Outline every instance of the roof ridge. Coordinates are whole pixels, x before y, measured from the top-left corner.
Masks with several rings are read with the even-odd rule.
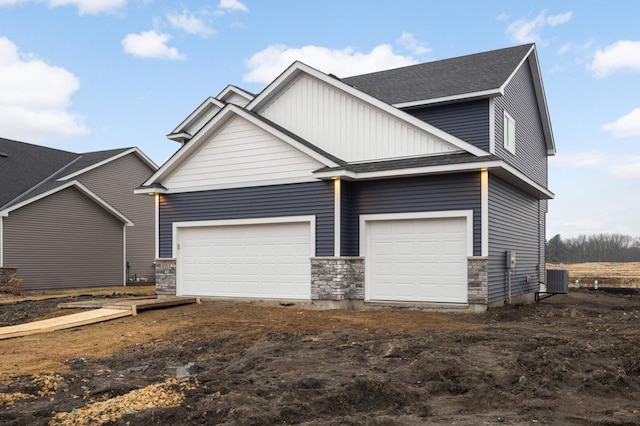
[[[55,182],[55,177],[61,173],[77,161],[82,157],[80,154],[74,154],[78,156],[77,157],[62,167],[57,170],[49,176],[44,179],[31,187],[27,190],[23,192],[13,199],[8,202],[4,205],[0,206],[0,210],[5,209],[5,208],[14,204],[22,199],[28,199],[28,195],[32,193],[45,184],[49,182]]]
[[[478,52],[451,57],[422,62],[414,64],[377,71],[344,77],[337,77],[341,80],[347,80],[353,78],[361,77],[370,75],[381,74],[388,72],[418,67],[428,64],[434,64],[453,60],[494,53],[515,49],[522,48],[526,46],[530,48],[536,43],[526,43],[524,44]]]

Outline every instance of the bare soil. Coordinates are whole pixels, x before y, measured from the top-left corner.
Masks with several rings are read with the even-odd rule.
[[[137,316],[66,330],[0,341],[0,425],[116,424],[121,425],[186,424],[267,425],[286,424],[331,425],[505,424],[622,425],[640,424],[640,293],[636,290],[572,290],[566,295],[558,295],[529,305],[496,307],[482,314],[391,308],[356,311],[319,311],[302,304],[240,303],[217,301],[142,312]],[[63,298],[16,302],[0,305],[0,325],[8,325],[60,314],[56,304],[80,298],[68,295]]]
[[[640,288],[640,262],[587,262],[589,263],[569,264],[547,264],[547,268],[553,269],[558,268],[568,270],[570,286],[574,287],[577,279],[578,286],[593,288],[597,279],[599,287],[639,288]]]

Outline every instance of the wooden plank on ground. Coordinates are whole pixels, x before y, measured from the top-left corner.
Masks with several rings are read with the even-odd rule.
[[[58,308],[63,309],[76,309],[80,308],[93,309],[97,309],[109,304],[116,302],[114,301],[133,300],[152,300],[158,297],[155,295],[149,295],[145,296],[141,296],[117,299],[95,299],[83,301],[71,302],[62,303],[58,304]]]
[[[114,309],[102,308],[84,312],[38,321],[17,325],[0,328],[0,340],[10,338],[17,337],[75,327],[94,323],[101,322],[132,315],[131,309]]]
[[[199,303],[199,299],[195,297],[180,297],[168,296],[163,298],[144,300],[115,300],[110,303],[102,305],[104,308],[121,309],[128,309],[132,310],[134,315],[136,314],[138,310],[150,309],[174,306],[188,304]]]

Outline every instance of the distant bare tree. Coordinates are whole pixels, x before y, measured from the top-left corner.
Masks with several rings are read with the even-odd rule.
[[[554,263],[611,262],[625,262],[640,261],[640,238],[621,234],[597,234],[589,236],[583,234],[563,241],[559,233],[546,243],[547,253],[547,260]]]

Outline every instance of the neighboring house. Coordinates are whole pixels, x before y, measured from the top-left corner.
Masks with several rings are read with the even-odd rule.
[[[154,262],[155,228],[153,219],[155,206],[153,198],[134,195],[133,190],[157,170],[157,166],[135,147],[79,154],[0,138],[0,268],[17,268],[17,276],[24,279],[22,288],[26,290],[107,286],[122,285],[135,280],[152,282],[155,278]]]
[[[530,44],[341,79],[296,61],[257,96],[230,85],[216,98],[209,98],[167,136],[184,146],[135,192],[156,194],[159,247],[156,280],[158,293],[253,299],[299,299],[330,306],[348,306],[358,303],[440,303],[484,308],[522,295],[531,300],[545,278],[545,216],[552,194],[547,187],[547,157],[556,153],[535,46]]]

